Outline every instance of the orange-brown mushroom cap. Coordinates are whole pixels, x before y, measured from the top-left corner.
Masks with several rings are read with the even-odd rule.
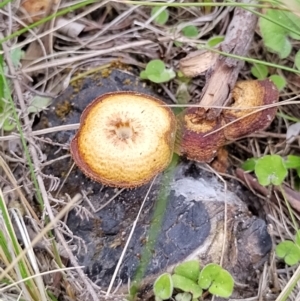
[[[178,129],[176,137],[175,148],[174,150],[177,154],[186,156],[189,159],[201,162],[208,162],[212,161],[220,147],[224,145],[225,139],[223,130],[216,131],[221,127],[220,119],[208,121],[201,113],[201,109],[194,107],[189,107],[177,116]]]
[[[235,86],[232,92],[232,97],[234,101],[231,107],[234,108],[229,110],[224,109],[223,112],[224,123],[227,124],[235,120],[237,121],[225,127],[224,130],[225,137],[229,140],[233,140],[253,133],[259,130],[263,130],[268,127],[275,117],[277,110],[277,106],[276,106],[262,110],[247,116],[250,113],[258,110],[258,108],[252,108],[255,107],[278,103],[279,94],[278,90],[273,82],[268,79],[264,80],[251,80],[238,82]],[[240,118],[240,121],[236,119]]]
[[[124,187],[128,188],[140,186],[148,182],[157,174],[165,169],[171,161],[176,131],[176,120],[172,111],[161,101],[151,96],[135,92],[114,92],[105,94],[95,99],[84,111],[81,117],[79,130],[71,142],[70,148],[72,156],[77,166],[90,178],[105,185],[116,187]]]

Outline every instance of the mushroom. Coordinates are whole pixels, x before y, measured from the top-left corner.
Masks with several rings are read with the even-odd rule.
[[[114,92],[105,94],[95,99],[84,111],[81,116],[79,129],[72,141],[70,146],[71,154],[76,164],[83,172],[87,176],[96,181],[108,186],[130,188],[140,186],[148,182],[157,174],[165,169],[171,161],[173,152],[176,128],[176,119],[171,109],[166,106],[164,102],[149,95],[135,92]]]
[[[174,150],[177,154],[186,156],[189,159],[201,162],[208,162],[212,161],[220,147],[224,145],[225,139],[223,131],[217,131],[221,126],[221,119],[211,120],[205,120],[205,113],[201,108],[193,107],[185,109],[185,110],[177,116],[178,128],[176,137],[175,150]]]
[[[235,120],[238,120],[230,124],[224,128],[224,134],[227,140],[234,140],[250,134],[259,130],[263,130],[268,127],[275,117],[277,110],[277,106],[258,111],[258,106],[262,106],[277,103],[279,96],[278,90],[273,82],[268,79],[263,80],[250,80],[237,82],[232,92],[232,97],[234,101],[231,107],[234,108],[228,110],[224,109],[222,113],[225,124],[227,124]],[[251,114],[249,113],[256,111],[258,112]]]

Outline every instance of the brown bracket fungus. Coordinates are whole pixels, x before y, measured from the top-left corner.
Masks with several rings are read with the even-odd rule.
[[[242,81],[237,83],[232,92],[232,96],[233,100],[232,109],[226,110],[224,109],[220,116],[213,120],[207,120],[207,116],[205,112],[202,108],[192,107],[186,109],[177,117],[178,129],[175,146],[175,152],[180,155],[184,155],[189,159],[201,162],[211,162],[216,155],[218,150],[225,144],[226,140],[234,140],[245,136],[268,127],[275,117],[277,110],[277,106],[259,110],[257,107],[261,107],[276,103],[279,97],[278,90],[271,80],[267,79],[262,81],[256,80]],[[223,128],[227,124],[229,125]],[[250,114],[252,112],[256,113]]]
[[[234,108],[229,110],[224,109],[222,113],[224,121],[227,124],[237,119],[237,121],[225,127],[223,132],[227,140],[234,140],[250,134],[260,130],[263,130],[269,126],[275,117],[277,110],[277,106],[264,109],[259,111],[257,107],[269,105],[278,102],[279,95],[278,90],[272,81],[268,79],[263,80],[252,80],[237,82],[232,92],[232,97],[234,101],[231,107]],[[256,111],[258,111],[252,114],[249,113]]]
[[[191,107],[185,110],[177,116],[178,127],[178,131],[176,136],[175,151],[177,154],[186,156],[188,159],[200,162],[208,162],[212,161],[220,147],[224,145],[225,139],[223,131],[215,131],[221,127],[220,119],[214,120],[205,120],[205,114],[203,115],[201,108]]]
[[[91,179],[109,186],[130,188],[139,186],[148,182],[157,174],[167,167],[172,157],[176,128],[176,120],[172,111],[160,100],[148,95],[135,92],[114,92],[105,94],[95,99],[84,111],[81,116],[79,129],[72,141],[70,148],[72,156],[77,166]]]

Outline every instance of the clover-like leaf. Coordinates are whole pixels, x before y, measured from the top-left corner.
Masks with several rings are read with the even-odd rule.
[[[260,28],[264,42],[265,46],[272,52],[278,54],[280,58],[284,58],[288,57],[290,53],[292,48],[291,43],[288,38],[289,31],[285,28],[281,26],[276,24],[273,22],[261,17],[259,21]],[[280,19],[282,23],[287,18],[278,10],[268,9],[266,13],[266,16],[271,19],[278,21]]]
[[[253,171],[255,170],[255,166],[256,164],[257,158],[251,158],[249,159],[248,159],[242,164],[241,168],[245,171]]]
[[[221,266],[212,263],[205,266],[201,271],[199,277],[198,283],[200,287],[204,289],[208,289],[210,293],[220,297],[227,298],[232,294],[234,285],[234,281],[230,273],[222,268]]]
[[[175,274],[180,275],[189,279],[196,282],[199,276],[200,270],[199,260],[191,260],[182,263],[179,265],[175,267],[174,272]]]
[[[275,249],[275,252],[278,257],[284,259],[285,263],[291,266],[298,263],[300,260],[300,247],[293,242],[291,241],[283,241],[277,245]]]
[[[158,74],[162,73],[165,69],[165,65],[164,62],[158,59],[154,59],[149,62],[148,63],[145,70],[147,74]]]
[[[288,155],[285,161],[284,162],[284,163],[286,167],[286,168],[291,169],[296,169],[300,167],[300,156],[292,155]]]
[[[173,283],[171,275],[167,273],[164,273],[158,277],[154,283],[153,288],[154,293],[155,297],[156,297],[162,300],[166,300],[170,298],[172,296],[173,290]]]
[[[191,301],[192,299],[192,295],[189,293],[183,292],[185,293],[178,293],[175,297],[175,301]]]
[[[284,77],[276,74],[274,74],[269,77],[276,86],[279,91],[283,90],[284,89],[286,85],[286,81]]]
[[[176,76],[175,72],[171,69],[166,69],[164,62],[160,60],[156,59],[155,60],[151,60],[146,66],[145,70],[141,71],[140,76],[143,79],[148,79],[153,82],[156,83],[160,83],[167,82],[174,78]]]
[[[208,47],[214,47],[224,41],[224,36],[215,36],[211,38],[206,42],[208,43],[206,43]]]
[[[174,288],[176,288],[181,290],[184,292],[188,292],[192,294],[193,296],[193,298],[199,298],[202,294],[202,290],[198,284],[193,281],[183,276],[175,274],[173,274],[172,277]]]
[[[189,25],[185,27],[182,30],[182,32],[185,37],[192,38],[197,37],[199,33],[199,31],[197,27],[193,25]]]
[[[251,68],[251,72],[253,76],[260,80],[265,79],[267,76],[269,71],[267,66],[266,66],[262,64],[253,64],[255,65]]]
[[[154,22],[159,25],[163,25],[166,24],[169,18],[169,13],[167,9],[166,8],[163,10],[155,17]],[[157,10],[161,10],[161,7],[154,7],[151,11],[151,16],[153,16],[159,11]]]
[[[255,173],[257,177],[260,184],[264,186],[266,186],[270,184],[276,185],[280,185],[283,181],[287,175],[287,169],[285,165],[281,156],[277,155],[267,155],[260,158],[258,159],[255,166]]]
[[[45,97],[36,95],[32,100],[30,105],[28,106],[27,111],[29,113],[38,113],[43,110],[51,104],[52,100],[50,97]]]

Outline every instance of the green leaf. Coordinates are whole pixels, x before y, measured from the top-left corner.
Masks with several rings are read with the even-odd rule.
[[[158,59],[154,59],[154,60],[149,61],[147,65],[145,70],[148,75],[151,74],[158,74],[162,73],[165,69],[165,65],[164,62]]]
[[[144,70],[140,72],[140,78],[143,79],[148,79],[148,76],[145,70]]]
[[[260,80],[262,80],[266,78],[268,74],[269,70],[268,72],[268,67],[262,64],[253,64],[255,65],[251,68],[251,72],[253,76]]]
[[[174,41],[174,45],[177,47],[180,47],[184,44],[182,42],[178,41]]]
[[[25,52],[18,48],[11,50],[10,55],[12,62],[14,66],[14,67],[18,67],[19,64],[21,59],[23,58]]]
[[[146,65],[146,69],[140,73],[140,77],[143,79],[148,79],[153,82],[156,83],[160,83],[167,82],[174,78],[175,78],[176,74],[172,69],[166,69],[163,61],[156,59],[151,61]]]
[[[169,299],[172,295],[173,291],[173,282],[170,274],[166,273],[164,273],[157,278],[153,286],[153,290],[155,295],[155,297],[159,298],[163,300]]]
[[[264,43],[267,48],[272,52],[278,54],[280,58],[284,58],[288,57],[291,51],[292,47],[290,42],[288,38],[289,31],[281,26],[278,25],[266,19],[261,17],[259,21],[260,28]],[[269,9],[266,13],[267,17],[276,21],[285,22],[287,18],[278,10]]]
[[[295,61],[295,65],[299,71],[300,69],[300,51],[298,51],[295,56],[295,60],[294,63]]]
[[[30,105],[27,109],[27,112],[30,113],[38,113],[43,110],[51,104],[52,100],[50,97],[44,97],[40,96],[36,95],[38,96],[33,97],[32,101]]]
[[[189,279],[196,282],[199,276],[200,270],[200,265],[198,260],[191,260],[182,263],[176,267],[175,266],[174,272],[175,274],[180,275]]]
[[[182,32],[184,36],[189,38],[193,38],[198,36],[199,32],[197,27],[193,25],[189,25],[185,27],[182,30]]]
[[[291,241],[283,241],[276,246],[275,251],[276,255],[280,258],[283,258],[286,264],[291,265],[289,266],[296,264],[300,261],[300,248],[296,244]]]
[[[210,293],[220,297],[227,298],[232,294],[234,285],[234,281],[230,273],[222,268],[221,266],[212,263],[205,266],[200,273],[198,283],[200,287],[204,289],[208,289]]]
[[[4,131],[10,132],[10,130],[11,132],[14,128],[15,130],[16,124],[12,119],[11,121],[10,116],[8,116],[3,123],[2,127]]]
[[[286,168],[291,169],[295,169],[300,167],[300,156],[292,155],[288,155],[286,161],[285,159],[284,163],[286,167]]]
[[[260,184],[264,186],[266,186],[270,184],[276,185],[280,185],[283,181],[287,175],[287,168],[286,168],[282,158],[278,155],[267,155],[260,158],[258,159],[255,166],[255,173],[257,177]]]
[[[167,9],[166,8],[162,11],[155,17],[154,22],[159,25],[163,25],[166,24],[169,18],[169,13]],[[161,7],[153,7],[151,11],[151,17],[155,15],[158,11],[159,10],[161,10]]]
[[[162,83],[167,82],[171,79],[169,73],[165,71],[160,74],[148,74],[148,79],[155,83]]]
[[[193,296],[193,298],[199,298],[202,294],[202,289],[193,281],[187,278],[180,275],[174,274],[173,273],[172,277],[174,288],[175,288],[179,289],[185,292],[190,292]]]
[[[191,301],[192,299],[192,297],[190,293],[183,292],[185,293],[178,293],[175,297],[175,301]]]
[[[283,90],[284,89],[286,85],[286,81],[284,77],[279,75],[275,75],[277,74],[273,75],[272,75],[269,77],[276,86],[279,91]]]
[[[207,46],[212,48],[216,46],[222,42],[224,41],[224,36],[215,36],[211,38],[207,41]]]
[[[249,158],[251,159],[247,159],[242,165],[241,168],[245,171],[254,171],[255,169],[255,167],[257,159],[255,158]]]

